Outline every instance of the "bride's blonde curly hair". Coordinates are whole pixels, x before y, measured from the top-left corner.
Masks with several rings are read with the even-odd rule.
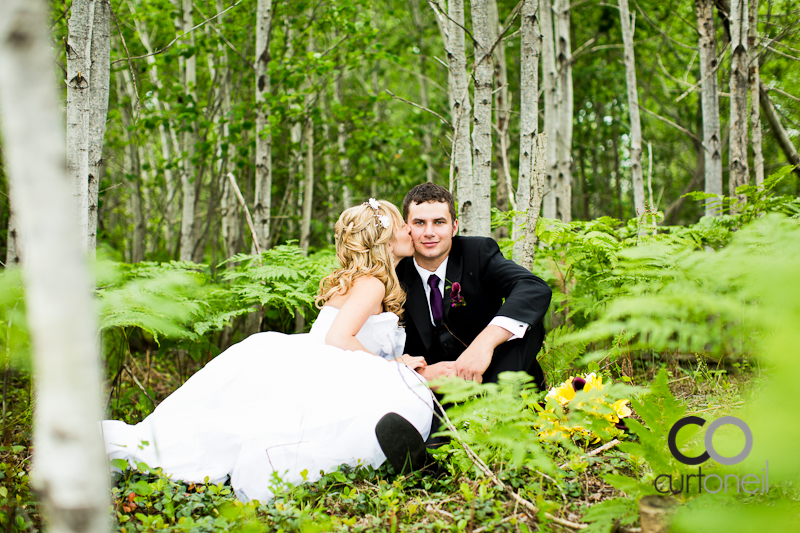
[[[392,203],[380,200],[378,209],[374,209],[368,202],[345,210],[340,216],[334,227],[337,258],[342,266],[321,280],[319,293],[315,300],[318,309],[334,295],[347,293],[358,278],[364,276],[374,276],[384,284],[386,290],[383,302],[383,309],[402,316],[406,295],[400,285],[393,263],[394,258],[389,246],[394,241],[394,228],[403,226],[404,222],[398,209]],[[379,217],[386,217],[390,220],[388,227],[384,228]]]

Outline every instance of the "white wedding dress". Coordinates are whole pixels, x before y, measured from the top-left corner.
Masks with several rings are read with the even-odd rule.
[[[356,336],[366,349],[382,357],[359,351],[347,351],[323,344],[338,310],[329,306],[322,309],[309,334],[288,335],[272,332],[255,334],[216,357],[167,398],[142,422],[133,426],[112,419],[101,423],[108,459],[126,459],[135,467],[137,462],[160,468],[174,479],[190,482],[221,482],[230,477],[232,487],[239,499],[264,501],[272,498],[273,471],[285,482],[296,484],[315,480],[343,464],[379,466],[385,459],[375,435],[375,426],[382,416],[393,411],[410,421],[425,439],[429,436],[433,403],[425,379],[404,365],[390,361],[401,353],[405,335],[395,314],[387,312],[371,316]]]

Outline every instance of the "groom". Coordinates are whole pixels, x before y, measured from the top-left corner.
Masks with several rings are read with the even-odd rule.
[[[507,371],[527,371],[542,391],[546,388],[544,375],[536,357],[541,348],[545,334],[542,321],[551,301],[551,290],[545,282],[522,267],[503,257],[496,242],[492,238],[456,236],[458,225],[453,197],[447,189],[431,182],[415,186],[406,196],[403,203],[403,215],[410,227],[415,252],[413,257],[402,260],[397,268],[397,276],[407,292],[405,324],[407,338],[404,353],[424,357],[428,366],[420,372],[428,381],[446,375],[478,382],[497,382],[499,373]],[[426,451],[421,438],[412,425],[394,413],[389,413],[377,424],[376,432],[380,445],[397,472],[425,468],[440,469]],[[438,420],[434,415],[431,434],[437,430]]]
[[[398,278],[407,291],[406,312],[406,341],[404,353],[425,357],[428,365],[422,373],[428,380],[443,376],[454,376],[476,382],[497,382],[499,373],[506,371],[527,371],[541,390],[545,388],[544,374],[536,358],[541,348],[545,333],[542,321],[551,300],[551,290],[546,283],[526,269],[503,257],[496,242],[492,238],[456,236],[458,225],[453,197],[447,189],[432,183],[425,183],[412,188],[403,201],[403,215],[410,226],[415,252],[413,258],[403,259],[397,269]]]

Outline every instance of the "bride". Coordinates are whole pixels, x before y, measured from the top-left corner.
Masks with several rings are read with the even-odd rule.
[[[337,256],[342,266],[321,281],[317,305],[323,307],[309,334],[288,335],[272,332],[255,334],[216,357],[161,403],[145,420],[133,426],[112,419],[101,422],[108,459],[124,459],[134,466],[139,462],[162,469],[171,478],[188,482],[221,482],[230,477],[232,488],[242,501],[271,499],[275,474],[292,485],[315,480],[342,464],[379,466],[386,459],[376,436],[376,424],[388,413],[396,413],[410,422],[425,440],[430,432],[433,402],[425,380],[416,371],[425,368],[425,360],[401,354],[405,335],[398,323],[406,299],[395,272],[396,263],[414,253],[409,230],[396,207],[389,202],[372,200],[344,211],[335,226]]]

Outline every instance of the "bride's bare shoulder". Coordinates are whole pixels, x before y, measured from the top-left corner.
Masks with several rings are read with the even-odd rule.
[[[380,305],[384,298],[386,289],[382,282],[376,277],[372,276],[361,276],[355,280],[350,288],[346,293],[335,295],[328,300],[327,305],[331,305],[340,309],[347,303],[367,306],[371,308]]]

